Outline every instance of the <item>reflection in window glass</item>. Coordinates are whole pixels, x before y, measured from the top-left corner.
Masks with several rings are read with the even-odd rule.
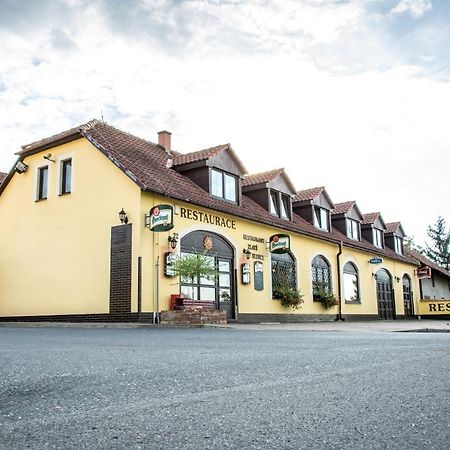
[[[222,286],[226,287],[230,286],[230,274],[219,274],[219,285]]]
[[[200,296],[201,300],[208,301],[214,301],[215,299],[215,292],[216,292],[215,288],[204,287],[200,287]]]
[[[270,212],[275,215],[278,215],[278,206],[277,195],[271,191],[269,199],[270,203]]]
[[[359,240],[359,225],[358,221],[351,219],[347,219],[347,236],[353,239],[358,240]]]
[[[330,230],[329,229],[328,212],[329,211],[325,209],[317,206],[314,209],[314,224],[316,227],[326,231]]]
[[[185,298],[188,298],[194,300],[198,300],[197,295],[197,289],[192,286],[181,285],[181,293],[184,294]]]
[[[220,289],[220,302],[227,302],[231,301],[231,293],[230,289]]]
[[[37,195],[38,200],[42,200],[47,199],[48,179],[48,166],[46,166],[38,169],[38,197]]]
[[[395,236],[395,241],[394,239],[395,247],[395,252],[399,254],[403,254],[403,246],[401,237]]]
[[[61,166],[61,194],[66,194],[71,192],[71,188],[72,166],[72,161],[73,160],[70,159],[62,161]]]
[[[373,231],[373,245],[379,248],[383,248],[383,238],[382,231],[374,228]]]
[[[282,200],[280,206],[281,207],[280,212],[280,217],[285,219],[289,219],[289,200],[286,196],[282,196]]]
[[[225,174],[224,173],[225,191],[225,199],[232,201],[236,201],[237,196],[236,195],[236,178],[232,176]]]
[[[359,298],[358,275],[356,267],[351,263],[346,263],[344,267],[343,281],[344,289],[344,298],[346,302],[358,302]]]
[[[211,186],[212,192],[211,190],[212,195],[219,197],[223,197],[223,190],[222,173],[215,170],[211,170]]]
[[[230,270],[230,262],[228,261],[219,260],[218,265],[218,270],[222,272],[229,272]]]

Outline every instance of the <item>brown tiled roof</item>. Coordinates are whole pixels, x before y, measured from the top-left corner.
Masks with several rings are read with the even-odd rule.
[[[21,154],[21,158],[37,152],[60,144],[62,136],[83,136],[105,155],[143,190],[158,193],[165,196],[246,219],[262,223],[284,230],[305,235],[337,244],[342,241],[345,246],[394,259],[416,264],[416,260],[399,255],[388,249],[378,249],[367,241],[353,241],[335,229],[330,232],[320,230],[294,213],[292,221],[286,221],[271,214],[247,196],[243,194],[241,206],[213,198],[204,190],[191,180],[170,167],[168,161],[171,157],[163,148],[153,143],[124,132],[105,123],[95,120],[81,126],[55,136],[53,142],[51,137],[25,147]],[[269,171],[275,176],[281,172],[277,171]],[[324,188],[319,188],[319,194]]]
[[[450,279],[450,272],[445,269],[422,254],[416,250],[405,247],[405,251],[406,255],[411,257],[417,260],[420,264],[420,265],[424,265],[429,267],[439,272],[443,275]]]
[[[304,201],[312,200],[314,199],[324,191],[324,186],[320,186],[322,187],[317,187],[309,189],[298,191],[293,197],[293,202],[297,202]]]
[[[207,160],[216,155],[229,148],[230,148],[229,144],[220,145],[206,149],[185,154],[181,154],[173,159],[173,166],[178,166],[191,163],[200,161]]]
[[[284,168],[276,169],[255,174],[246,175],[243,181],[242,186],[249,186],[263,183],[267,183],[271,181],[278,176],[284,173]]]
[[[6,173],[0,172],[0,184],[6,179],[7,175]]]
[[[376,213],[371,213],[363,214],[363,224],[372,224],[379,218],[380,214],[379,212],[374,212]]]
[[[400,222],[394,222],[390,223],[386,223],[386,233],[395,233],[401,225]]]
[[[332,215],[343,214],[347,213],[356,205],[356,201],[350,201],[346,202],[340,203],[335,204],[335,207],[331,212]]]

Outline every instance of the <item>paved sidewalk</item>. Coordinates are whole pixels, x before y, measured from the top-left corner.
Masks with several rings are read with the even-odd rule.
[[[286,323],[279,323],[275,322],[269,323],[250,324],[242,323],[230,323],[226,325],[204,325],[204,327],[218,328],[234,330],[257,330],[314,331],[371,332],[450,332],[450,320],[405,320],[393,321],[376,320],[363,322],[351,321],[346,321]],[[0,322],[0,327],[18,327],[37,328],[48,327],[55,328],[59,327],[70,328],[170,328],[198,328],[202,325],[184,326],[176,326],[156,325],[148,323],[110,323],[106,322],[96,323],[42,322]]]
[[[275,330],[298,331],[331,331],[354,332],[450,332],[450,320],[407,320],[391,321],[379,320],[360,322],[355,321],[323,322],[284,323],[273,323],[247,324],[233,323],[221,326],[233,329],[248,330]]]

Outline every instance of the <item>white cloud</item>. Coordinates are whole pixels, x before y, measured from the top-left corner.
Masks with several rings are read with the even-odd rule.
[[[415,17],[420,17],[424,15],[428,11],[432,9],[432,4],[431,0],[401,0],[390,12],[399,14],[407,12],[412,16]]]
[[[58,20],[33,29],[31,36],[0,28],[0,51],[3,63],[0,72],[0,170],[6,170],[13,162],[13,154],[21,145],[53,134],[103,114],[110,124],[155,141],[157,131],[166,128],[173,132],[173,145],[177,150],[190,151],[229,141],[250,171],[254,172],[284,165],[298,189],[325,184],[334,202],[356,200],[364,212],[380,210],[387,221],[402,220],[406,231],[419,239],[438,214],[450,218],[450,211],[446,197],[449,189],[444,170],[450,163],[450,140],[446,122],[446,105],[450,104],[450,83],[429,78],[427,69],[401,60],[378,30],[372,30],[373,19],[365,8],[370,2],[297,1],[287,0],[283,9],[277,1],[182,2],[178,4],[164,0],[142,4],[129,16],[110,17],[93,1],[82,9],[76,9],[65,23]],[[58,34],[66,45],[55,45]],[[421,215],[417,216],[415,202],[420,203]],[[432,196],[422,186],[433,186]],[[336,70],[339,64],[346,70]]]

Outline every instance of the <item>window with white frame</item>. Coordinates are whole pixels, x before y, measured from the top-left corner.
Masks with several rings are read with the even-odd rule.
[[[60,195],[68,194],[72,192],[72,158],[61,161],[60,172]]]
[[[38,201],[47,199],[48,195],[48,166],[43,166],[38,168],[37,179],[37,191],[36,200],[39,200]]]
[[[211,169],[211,195],[233,202],[237,202],[237,177],[235,176],[216,169]]]
[[[291,216],[291,201],[290,196],[274,190],[269,190],[269,210],[272,214],[277,216],[286,220],[290,220]]]
[[[384,248],[383,234],[382,230],[381,230],[374,228],[373,231],[373,245],[379,248]]]
[[[314,206],[314,224],[316,227],[326,231],[329,231],[329,211],[326,209],[318,206]]]
[[[357,240],[361,239],[360,238],[360,225],[358,221],[353,219],[348,218],[347,221],[347,236],[352,239]]]
[[[394,240],[395,252],[398,254],[403,255],[403,239],[397,236],[394,236]]]
[[[348,262],[344,265],[343,274],[343,278],[344,298],[346,303],[360,303],[359,289],[359,285],[358,272],[356,266],[352,263]]]

